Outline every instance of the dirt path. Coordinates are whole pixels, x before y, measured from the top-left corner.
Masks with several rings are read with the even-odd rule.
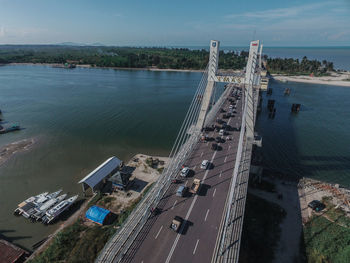
[[[272,193],[256,189],[249,189],[249,193],[253,194],[270,202],[276,203],[283,208],[286,212],[286,216],[280,225],[281,229],[281,235],[280,239],[279,244],[275,252],[275,258],[273,262],[278,263],[283,262],[287,263],[292,262],[299,262],[300,246],[300,237],[302,233],[302,226],[299,202],[299,198],[296,184],[283,184],[275,180],[276,188],[277,192],[283,193],[283,199],[278,199],[276,193]]]

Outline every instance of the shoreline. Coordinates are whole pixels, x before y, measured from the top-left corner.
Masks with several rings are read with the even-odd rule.
[[[312,77],[307,75],[294,75],[272,74],[271,77],[272,79],[283,82],[293,82],[313,84],[330,85],[340,86],[345,87],[350,87],[350,71],[346,71],[342,72],[334,72],[329,76],[316,77]],[[78,68],[91,69],[102,69],[125,70],[143,71],[166,72],[180,72],[197,73],[201,73],[205,70],[187,69],[175,69],[165,68],[163,69],[151,67],[145,68],[137,68],[115,67],[108,67],[94,66],[87,64],[79,64],[75,66]],[[54,63],[9,63],[7,64],[0,64],[4,66],[8,65],[13,66],[22,66],[20,65],[29,66],[47,66],[51,67],[64,68],[62,64]],[[237,71],[235,70],[220,70],[226,72]]]
[[[146,71],[150,71],[171,72],[204,72],[204,70],[188,69],[174,69],[166,68],[164,69],[148,67],[150,68],[137,68],[117,67],[108,67],[94,66],[87,64],[78,64],[77,63],[76,68],[95,69],[104,69],[125,70]],[[1,64],[4,66],[8,65],[13,66],[22,66],[20,65],[29,66],[47,66],[60,68],[64,68],[62,64],[54,63],[9,63],[7,64]]]
[[[147,164],[147,158],[156,159],[165,162],[159,166],[163,167],[163,168],[167,166],[170,160],[168,157],[157,156],[138,153],[131,157],[125,164],[124,166],[135,167],[135,170],[133,170],[131,180],[137,179],[143,182],[147,182],[147,185],[142,186],[141,191],[135,191],[134,187],[138,184],[134,182],[133,186],[126,191],[119,190],[111,193],[102,193],[99,199],[92,201],[100,194],[93,193],[79,200],[84,200],[81,206],[69,216],[69,218],[64,221],[58,221],[54,224],[59,224],[59,227],[46,237],[46,240],[37,248],[32,251],[26,262],[27,262],[41,256],[52,244],[57,235],[61,232],[64,232],[66,229],[74,224],[78,223],[87,227],[87,229],[91,229],[96,225],[85,218],[85,213],[87,209],[93,205],[97,205],[106,208],[115,214],[120,215],[123,210],[125,211],[131,207],[135,202],[138,203],[141,199],[149,187],[156,182],[161,174],[156,168],[153,168]],[[103,195],[104,197],[114,198],[114,201],[109,201],[109,203],[101,203]],[[108,226],[116,230],[120,227],[112,224],[106,225],[104,227]]]
[[[339,73],[337,72],[333,73],[329,76],[318,77],[304,76],[305,75],[299,76],[289,76],[277,74],[273,74],[271,75],[273,79],[278,81],[285,82],[295,82],[302,83],[315,84],[328,85],[332,85],[346,87],[350,87],[350,71],[344,72]]]

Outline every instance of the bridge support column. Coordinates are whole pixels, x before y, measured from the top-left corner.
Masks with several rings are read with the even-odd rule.
[[[213,91],[215,84],[215,79],[218,67],[219,53],[219,41],[211,40],[210,45],[209,67],[208,68],[208,79],[205,91],[202,100],[202,102],[196,127],[200,131],[203,127],[207,112],[208,112],[210,101]]]
[[[257,60],[257,56],[259,45],[259,40],[250,42],[250,46],[249,55],[246,69],[245,80],[245,95],[246,93],[245,102],[245,110],[246,136],[249,141],[254,139],[254,119],[255,119],[254,115],[255,113],[253,91],[253,85],[255,80],[254,77],[256,68]]]

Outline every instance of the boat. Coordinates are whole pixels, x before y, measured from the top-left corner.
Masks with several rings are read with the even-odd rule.
[[[75,195],[61,202],[48,211],[46,213],[42,220],[43,223],[45,224],[49,224],[53,221],[58,218],[60,214],[66,210],[75,202],[78,197],[78,195]]]
[[[67,194],[64,194],[57,197],[51,199],[44,203],[42,206],[35,208],[35,211],[31,216],[32,219],[37,221],[41,219],[45,214],[48,210],[58,203],[62,201],[66,198]]]
[[[33,202],[42,197],[47,195],[48,193],[49,192],[45,192],[40,194],[39,195],[30,197],[24,201],[19,204],[18,205],[14,212],[15,215],[21,215],[25,210],[29,210],[32,206],[28,204],[33,204]]]
[[[41,206],[48,201],[52,199],[57,197],[60,193],[62,191],[61,189],[57,191],[50,194],[44,195],[41,196],[32,202],[33,206],[28,210],[23,211],[22,215],[26,218],[28,218],[33,214],[35,213],[35,209]]]
[[[3,126],[1,130],[0,128],[0,134],[4,134],[10,132],[18,130],[20,130],[20,126],[18,125],[14,125],[8,128],[3,128]]]

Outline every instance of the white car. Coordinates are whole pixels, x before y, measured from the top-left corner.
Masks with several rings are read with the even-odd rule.
[[[207,169],[209,165],[209,161],[207,160],[203,160],[201,164],[201,169]]]
[[[224,129],[222,129],[219,131],[219,135],[222,136],[223,136],[225,132],[224,133]]]
[[[181,174],[179,174],[183,177],[187,177],[190,171],[189,167],[185,167],[181,170]]]

